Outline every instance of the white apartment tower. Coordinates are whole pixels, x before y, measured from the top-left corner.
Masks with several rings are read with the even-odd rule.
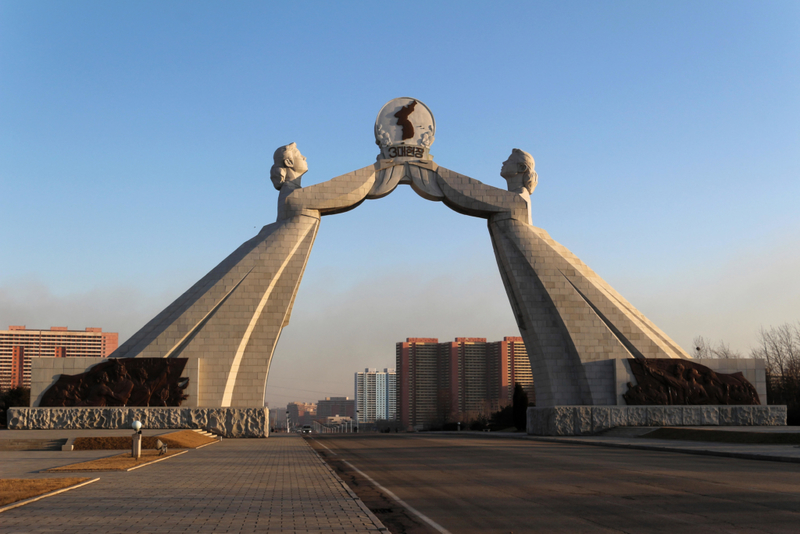
[[[395,370],[386,368],[382,372],[368,368],[361,372],[355,373],[355,395],[358,423],[372,423],[378,420],[394,420],[396,416],[396,377]]]

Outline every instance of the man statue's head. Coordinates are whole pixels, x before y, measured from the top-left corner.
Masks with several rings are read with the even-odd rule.
[[[277,149],[273,155],[274,163],[270,172],[270,176],[273,184],[276,189],[280,190],[285,183],[291,184],[295,187],[300,187],[300,179],[304,173],[308,170],[306,159],[297,148],[295,143],[291,143]]]
[[[538,176],[534,169],[535,162],[532,156],[528,153],[515,147],[508,159],[504,162],[500,172],[501,176],[507,180],[508,184],[508,190],[519,193],[525,191],[529,194],[533,192],[538,182]]]

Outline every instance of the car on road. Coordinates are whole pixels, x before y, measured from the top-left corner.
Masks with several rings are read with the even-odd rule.
[[[309,434],[312,432],[312,428],[311,425],[303,425],[301,429],[301,433],[304,434]]]

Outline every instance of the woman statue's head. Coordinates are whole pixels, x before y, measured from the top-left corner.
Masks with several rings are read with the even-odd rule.
[[[295,143],[291,143],[277,149],[273,155],[274,163],[270,172],[270,176],[273,184],[276,189],[280,190],[284,183],[289,183],[296,187],[300,187],[300,179],[304,173],[308,170],[306,159],[297,148]]]
[[[526,190],[529,194],[533,192],[538,182],[538,176],[534,169],[535,162],[532,156],[528,153],[515,147],[508,159],[504,162],[500,173],[502,177],[508,181],[508,189],[515,192],[522,193],[522,189]]]

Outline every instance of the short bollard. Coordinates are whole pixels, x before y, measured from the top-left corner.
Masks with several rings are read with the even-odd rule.
[[[140,421],[136,420],[132,423],[132,427],[135,431],[132,437],[132,457],[138,460],[141,456],[142,442],[142,436],[141,431],[142,425]]]

